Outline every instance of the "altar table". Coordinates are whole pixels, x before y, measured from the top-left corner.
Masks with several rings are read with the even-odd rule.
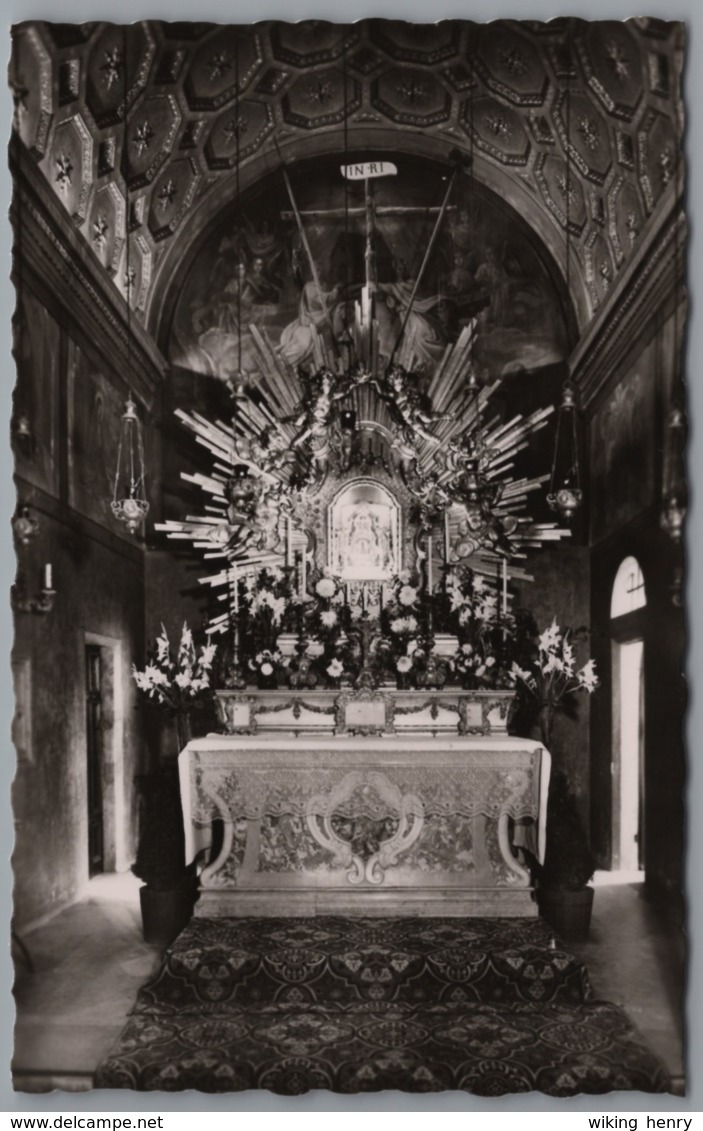
[[[503,736],[301,736],[268,734],[264,735],[214,735],[189,742],[179,759],[188,862],[206,857],[195,915],[203,917],[319,914],[536,916],[529,872],[516,853],[515,844],[526,846],[540,859],[543,855],[550,757],[540,743]],[[213,842],[213,828],[221,821],[220,836]],[[220,847],[215,857],[209,849],[213,843]]]

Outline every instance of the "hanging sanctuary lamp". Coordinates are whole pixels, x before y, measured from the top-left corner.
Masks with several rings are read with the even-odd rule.
[[[122,415],[111,509],[116,518],[125,524],[129,534],[136,534],[149,509],[145,486],[145,468],[142,433],[135,403],[130,393]],[[131,298],[134,281],[130,263],[129,212],[129,159],[127,97],[127,49],[126,29],[124,35],[125,81],[124,146],[126,263],[125,286],[127,338],[128,355],[131,361],[132,337],[131,332]]]
[[[583,504],[579,458],[578,410],[576,391],[567,378],[562,389],[562,397],[558,410],[554,450],[547,501],[549,506],[563,521],[570,523]],[[567,298],[570,302],[570,198],[571,194],[570,129],[570,73],[566,81],[566,165],[565,198],[566,222],[566,248],[565,273]]]

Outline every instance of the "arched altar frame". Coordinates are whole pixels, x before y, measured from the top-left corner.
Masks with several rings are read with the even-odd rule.
[[[396,494],[388,484],[379,479],[368,476],[358,476],[344,480],[329,502],[327,512],[327,565],[336,573],[347,579],[343,571],[338,569],[338,528],[335,523],[335,512],[343,503],[344,497],[352,493],[355,488],[366,488],[386,499],[392,511],[391,521],[393,560],[385,577],[357,577],[348,579],[356,581],[383,582],[388,581],[403,568],[403,507]]]

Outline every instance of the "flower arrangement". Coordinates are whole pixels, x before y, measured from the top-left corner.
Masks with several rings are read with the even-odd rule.
[[[468,689],[483,688],[506,688],[514,685],[514,677],[511,673],[511,665],[515,655],[516,622],[512,614],[499,614],[498,597],[482,576],[467,568],[448,572],[445,585],[446,617],[449,628],[458,637],[458,647],[452,659],[452,668],[462,686]]]
[[[132,674],[139,690],[173,713],[189,710],[193,705],[209,696],[211,671],[217,648],[215,644],[210,643],[201,647],[199,654],[190,629],[184,622],[177,652],[174,658],[168,636],[163,625],[161,634],[157,638],[150,660],[142,672],[132,665]]]
[[[184,623],[178,648],[174,658],[165,626],[150,652],[150,657],[144,669],[140,671],[132,664],[132,674],[139,690],[174,717],[176,721],[179,751],[186,745],[190,737],[189,717],[193,709],[204,705],[211,695],[211,677],[217,646],[211,642],[197,649],[191,629]]]
[[[278,674],[283,665],[283,656],[279,650],[263,649],[248,659],[247,668],[256,674],[259,686],[263,688],[273,688],[277,686]]]
[[[551,736],[551,726],[555,710],[561,708],[569,697],[580,690],[591,694],[599,684],[594,659],[589,659],[577,670],[574,649],[571,642],[569,630],[562,631],[554,618],[551,625],[537,636],[536,645],[524,668],[515,661],[511,667],[514,677],[539,707],[544,743],[548,746]]]
[[[299,643],[303,653],[313,661],[315,674],[323,683],[333,687],[338,687],[343,679],[353,677],[359,669],[352,635],[350,635],[351,615],[347,603],[344,582],[326,566],[312,586],[311,598],[304,612],[304,639]]]
[[[400,686],[411,685],[423,669],[431,647],[429,628],[429,605],[426,593],[419,583],[419,579],[408,571],[402,571],[390,582],[388,599],[381,620],[382,638],[380,649],[383,662],[395,677]]]
[[[241,603],[244,613],[243,622],[244,634],[251,643],[251,648],[254,655],[263,650],[275,650],[277,638],[284,627],[284,623],[290,608],[290,586],[285,571],[275,566],[269,566],[245,574],[238,583]]]
[[[522,689],[533,719],[536,707],[543,743],[552,754],[553,760],[547,804],[547,842],[544,864],[536,869],[540,887],[540,903],[544,916],[563,933],[567,931],[566,911],[561,907],[561,899],[554,896],[554,890],[580,892],[594,873],[595,861],[592,855],[577,796],[572,786],[564,758],[565,751],[553,748],[552,729],[555,712],[564,709],[577,692],[593,693],[599,684],[593,659],[589,659],[578,668],[572,641],[586,635],[584,630],[572,633],[568,630],[562,630],[554,617],[550,626],[540,633],[536,630],[522,663],[514,662],[513,669],[517,687]]]
[[[451,660],[453,671],[458,675],[463,687],[468,688],[488,687],[494,685],[493,681],[496,665],[496,655],[488,654],[468,642],[460,645]]]

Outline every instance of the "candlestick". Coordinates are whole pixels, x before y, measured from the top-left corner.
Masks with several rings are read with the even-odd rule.
[[[428,534],[427,543],[427,583],[429,596],[432,594],[433,586],[433,575],[432,552],[432,536]]]
[[[52,567],[51,563],[47,563],[44,568],[44,590],[52,590]]]

